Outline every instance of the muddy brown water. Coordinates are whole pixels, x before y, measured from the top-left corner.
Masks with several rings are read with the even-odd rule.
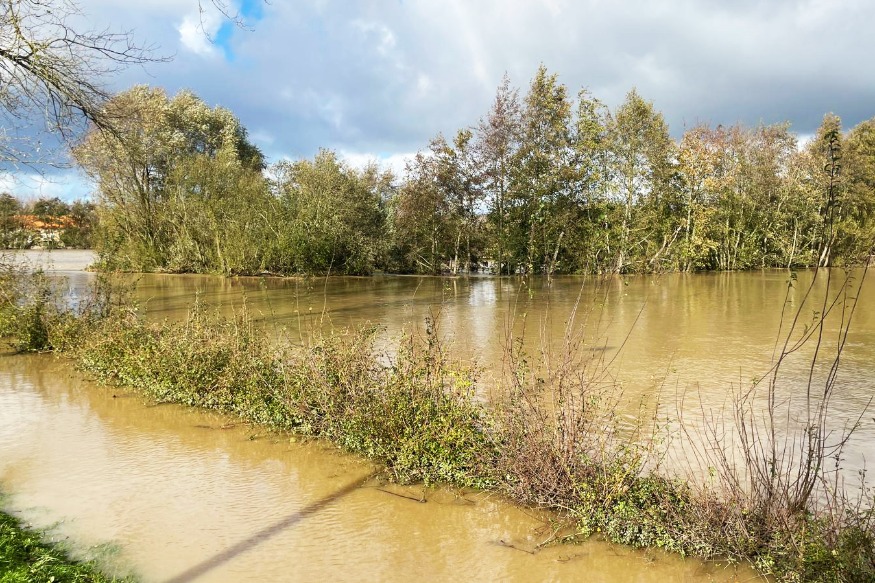
[[[52,526],[58,537],[69,537],[78,552],[96,554],[114,569],[135,571],[146,581],[311,581],[316,580],[701,581],[746,579],[750,574],[654,552],[640,552],[595,541],[577,545],[556,545],[535,549],[556,530],[551,516],[515,507],[490,494],[386,486],[368,478],[373,467],[320,442],[300,443],[235,424],[229,418],[169,405],[152,406],[136,396],[96,386],[73,372],[68,362],[45,355],[0,357],[0,487],[10,494],[4,505],[40,526]],[[403,329],[424,331],[426,318],[434,318],[454,357],[477,362],[486,380],[497,374],[511,332],[533,352],[544,346],[559,350],[571,316],[587,341],[577,352],[611,363],[609,372],[633,398],[661,393],[664,403],[683,393],[688,413],[726,405],[732,393],[769,368],[789,279],[786,271],[594,279],[574,278],[527,282],[513,278],[440,278],[394,277],[315,279],[218,278],[205,276],[151,275],[137,277],[137,296],[151,318],[182,318],[195,298],[229,312],[245,309],[271,334],[299,342],[312,329],[374,323],[383,327],[387,351]],[[862,288],[833,403],[833,424],[855,420],[875,391],[875,289],[870,278]],[[78,290],[94,276],[79,271],[92,257],[78,251],[27,258],[52,264]],[[852,476],[875,443],[875,418],[867,414],[846,453],[846,468]],[[804,358],[787,363],[788,394],[798,401],[807,373]],[[795,311],[812,272],[801,272],[789,299]],[[814,292],[827,289],[822,271]],[[827,337],[831,340],[839,324],[831,320]]]

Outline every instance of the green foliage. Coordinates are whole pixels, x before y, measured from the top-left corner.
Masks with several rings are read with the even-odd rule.
[[[321,150],[312,161],[280,162],[270,169],[275,176],[276,203],[278,218],[273,228],[273,235],[263,240],[249,240],[248,244],[265,249],[267,267],[281,273],[327,273],[368,274],[383,263],[386,252],[386,219],[384,207],[391,184],[391,174],[381,172],[374,164],[360,170],[351,168],[330,151]]]
[[[60,239],[65,248],[91,248],[93,244],[92,236],[97,224],[98,219],[95,204],[89,201],[80,201],[76,200],[69,207],[69,211],[67,215],[71,219],[71,224],[65,227],[61,233]]]
[[[472,267],[491,261],[501,273],[641,272],[740,269],[848,264],[858,262],[871,255],[875,220],[872,123],[867,122],[843,136],[839,119],[828,114],[817,137],[800,151],[787,123],[752,128],[696,126],[677,143],[672,139],[662,115],[634,90],[613,113],[583,91],[573,112],[567,88],[541,65],[522,99],[505,77],[490,111],[466,140],[463,148],[449,146],[441,135],[412,160],[393,204],[393,270],[436,273],[457,265],[460,224],[476,225],[479,221],[464,221],[455,203],[462,184],[467,187],[484,227],[478,253],[467,256]],[[471,152],[475,165],[459,164]]]
[[[38,245],[50,247],[60,246],[78,248],[89,248],[91,244],[91,234],[96,223],[95,207],[93,203],[79,200],[69,204],[56,197],[50,199],[41,198],[31,204],[24,203],[9,193],[2,193],[0,197],[0,249],[21,249]],[[36,221],[44,223],[38,229]]]
[[[491,483],[487,472],[490,446],[483,428],[485,411],[472,400],[474,379],[472,371],[451,365],[445,360],[438,342],[432,335],[423,343],[410,336],[403,341],[399,352],[389,367],[373,367],[370,336],[331,339],[328,344],[317,347],[317,366],[321,378],[333,379],[333,383],[317,387],[320,421],[325,435],[349,449],[387,463],[394,479],[402,482],[421,481],[484,487]]]
[[[75,159],[97,186],[100,226],[96,244],[107,266],[133,270],[209,271],[223,273],[259,270],[258,259],[254,252],[249,256],[239,250],[231,259],[246,259],[241,267],[227,257],[220,241],[234,241],[241,224],[259,225],[264,222],[260,214],[267,192],[261,173],[264,163],[261,153],[248,140],[245,129],[228,109],[209,107],[192,93],[184,91],[169,99],[162,90],[139,86],[113,97],[106,106],[107,114],[120,121],[111,133],[94,128],[73,151]],[[223,219],[233,208],[235,224],[227,230]]]
[[[69,298],[64,297],[63,281],[51,278],[41,271],[32,271],[25,265],[16,262],[13,258],[0,256],[0,337],[8,341],[15,350],[22,352],[61,350],[70,349],[90,333],[97,324],[116,310],[128,310],[122,307],[128,300],[128,290],[110,282],[107,276],[99,275],[81,299],[74,305],[69,305]]]
[[[70,214],[70,206],[57,197],[50,198],[52,199],[41,198],[36,201],[33,205],[31,212],[39,218],[43,220],[64,216]]]
[[[225,320],[196,305],[185,322],[149,325],[127,311],[106,319],[72,350],[83,369],[105,381],[135,387],[157,400],[226,411],[273,428],[325,436],[346,448],[385,463],[394,480],[454,483],[483,486],[490,483],[483,466],[489,455],[489,443],[482,430],[483,410],[472,401],[473,379],[471,371],[447,365],[433,343],[425,347],[410,337],[389,367],[373,363],[373,331],[348,332],[321,338],[305,349],[274,349],[252,326],[245,314],[234,320]]]
[[[0,583],[22,583],[45,582],[68,583],[99,583],[113,581],[133,581],[132,578],[117,579],[105,576],[93,562],[84,562],[73,560],[62,546],[45,542],[43,534],[26,528],[13,516],[0,511]]]
[[[572,207],[569,198],[574,190],[569,186],[573,176],[571,152],[571,106],[566,87],[559,83],[556,74],[550,75],[542,64],[537,71],[525,100],[520,120],[521,134],[510,176],[510,190],[507,202],[510,234],[508,250],[512,261],[527,272],[552,272],[561,249],[565,228],[573,222],[566,212]]]
[[[16,263],[13,258],[2,257],[0,261],[0,336],[10,339],[12,346],[19,351],[43,351],[51,348],[49,329],[52,319],[56,312],[54,301],[56,296],[55,291],[48,278],[41,272],[30,272],[23,266]]]
[[[751,128],[696,125],[675,142],[661,113],[633,89],[613,112],[584,90],[574,101],[556,75],[540,66],[523,97],[505,77],[491,109],[476,128],[459,130],[451,140],[439,135],[409,162],[402,181],[372,165],[357,171],[325,149],[311,160],[283,161],[271,166],[266,179],[264,159],[236,118],[222,107],[210,108],[188,91],[169,98],[162,90],[139,86],[114,97],[106,111],[122,121],[111,135],[94,129],[74,151],[74,157],[97,185],[99,225],[94,236],[104,267],[143,271],[206,272],[228,274],[367,274],[377,270],[426,273],[469,272],[490,268],[499,273],[576,273],[688,271],[836,265],[860,262],[872,255],[875,226],[873,122],[866,122],[844,135],[838,117],[828,114],[817,136],[800,151],[787,123]],[[67,230],[62,241],[69,246],[85,245],[95,221],[89,217],[80,231]]]

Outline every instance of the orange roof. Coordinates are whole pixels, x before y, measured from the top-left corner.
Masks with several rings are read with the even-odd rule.
[[[54,230],[68,228],[76,225],[72,217],[66,216],[56,217],[45,222],[35,215],[15,215],[12,219],[17,221],[24,229],[34,230],[49,229]]]

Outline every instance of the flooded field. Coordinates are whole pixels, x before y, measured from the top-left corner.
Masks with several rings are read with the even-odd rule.
[[[567,532],[548,515],[518,508],[491,494],[387,485],[372,477],[374,467],[324,444],[265,433],[222,416],[170,405],[153,406],[127,392],[96,386],[73,371],[70,363],[49,355],[4,356],[0,357],[0,488],[11,494],[6,506],[40,526],[56,525],[58,536],[69,537],[82,552],[95,552],[121,572],[133,570],[147,581],[479,580],[484,581],[726,581],[750,578],[752,574],[654,552],[638,552],[593,540],[580,545],[540,545]],[[426,318],[434,319],[456,358],[477,362],[485,384],[498,376],[510,337],[520,338],[529,351],[560,350],[569,328],[587,340],[580,349],[610,364],[610,371],[631,398],[687,394],[691,410],[725,405],[735,390],[768,370],[778,336],[786,297],[789,309],[797,308],[811,272],[803,272],[788,296],[786,271],[595,279],[570,277],[557,279],[388,277],[312,279],[219,278],[206,276],[136,275],[136,296],[150,318],[182,318],[196,297],[229,313],[246,308],[269,335],[299,343],[314,329],[374,323],[383,327],[388,351],[402,330],[424,330]],[[834,423],[856,419],[875,390],[875,286],[868,279],[861,289],[850,287],[860,297],[833,402]],[[79,270],[91,259],[86,254],[52,254],[49,263],[78,290],[94,276]],[[875,420],[866,415],[847,452],[847,467],[854,471],[875,442]],[[803,390],[808,371],[805,358],[787,363],[791,395]],[[827,278],[821,276],[814,292],[826,293]],[[829,343],[838,330],[837,321],[826,330]],[[836,271],[830,288],[835,294],[840,273]]]

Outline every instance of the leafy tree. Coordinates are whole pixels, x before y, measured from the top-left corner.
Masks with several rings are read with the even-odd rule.
[[[572,182],[574,177],[571,118],[571,106],[566,87],[558,82],[557,75],[548,73],[542,64],[532,81],[522,114],[520,140],[512,175],[509,219],[512,231],[512,253],[516,263],[529,272],[540,271],[551,273],[555,267],[565,233],[564,226],[565,214],[572,202]]]
[[[92,245],[92,234],[97,222],[96,208],[93,202],[78,200],[70,204],[66,216],[68,216],[71,222],[64,229],[61,233],[61,241],[66,248],[90,248]]]
[[[20,225],[15,216],[21,213],[22,207],[21,202],[11,194],[5,192],[0,195],[0,247],[5,248],[16,248],[21,246],[24,242],[20,232]]]
[[[673,242],[679,232],[666,205],[671,194],[673,175],[674,146],[662,115],[655,110],[652,103],[646,101],[633,89],[614,114],[609,131],[611,141],[609,151],[612,174],[612,189],[615,198],[620,204],[615,237],[616,260],[614,270],[620,272],[652,268],[660,257]]]
[[[845,168],[846,182],[845,201],[847,209],[842,227],[843,249],[847,258],[853,260],[875,254],[875,198],[875,118],[863,122],[852,129],[845,140]]]
[[[511,177],[515,172],[515,168],[521,133],[521,109],[517,90],[511,87],[509,77],[505,74],[489,112],[480,122],[477,128],[474,149],[475,160],[481,170],[480,185],[487,210],[487,219],[490,230],[491,243],[489,250],[495,260],[499,274],[513,272],[508,260],[508,251],[510,244],[509,200],[511,185]]]
[[[246,131],[229,110],[219,107],[211,108],[190,92],[184,91],[169,99],[162,89],[138,86],[113,98],[106,106],[106,114],[119,120],[112,134],[95,127],[73,151],[74,158],[96,185],[101,218],[100,249],[108,253],[118,265],[139,270],[166,269],[184,269],[190,259],[185,253],[172,259],[170,252],[178,234],[170,212],[186,205],[179,202],[190,195],[204,197],[208,182],[215,185],[217,174],[239,172],[260,174],[264,166],[263,157],[256,147],[248,141]],[[210,269],[224,271],[227,266],[217,257]],[[207,181],[199,184],[195,176]],[[182,168],[192,169],[193,173],[186,173]]]
[[[458,218],[442,183],[440,164],[433,151],[417,153],[408,163],[406,169],[407,179],[399,189],[393,202],[392,217],[395,242],[395,270],[435,274],[441,272],[444,263],[449,261],[453,251],[454,224]],[[441,136],[432,141],[432,148],[440,150],[447,145]]]
[[[182,157],[173,167],[168,177],[165,210],[170,247],[164,251],[167,258],[165,268],[178,272],[215,272],[225,274],[243,274],[261,271],[264,267],[265,240],[269,237],[270,218],[268,185],[260,173],[221,153],[216,157],[201,154]]]
[[[6,192],[0,194],[0,217],[6,219],[18,214],[21,212],[21,203],[16,197]]]
[[[384,206],[390,194],[392,174],[381,172],[374,164],[362,170],[356,170],[339,160],[334,152],[322,149],[312,161],[280,162],[271,169],[276,178],[275,186],[281,210],[282,222],[275,227],[276,239],[269,252],[268,265],[285,272],[367,274],[383,263],[387,248],[386,220]]]
[[[44,221],[68,215],[70,212],[70,206],[58,197],[54,197],[49,199],[45,198],[38,199],[33,205],[31,211],[35,215]]]
[[[468,130],[459,130],[451,145],[441,136],[432,141],[430,146],[431,154],[434,158],[437,185],[444,198],[448,213],[447,218],[450,234],[455,233],[451,256],[447,257],[454,273],[460,270],[470,272],[473,264],[479,263],[482,245],[481,238],[482,234],[481,223],[478,217],[479,208],[483,199],[482,175],[477,166],[477,162],[472,144],[473,133]]]
[[[683,207],[683,245],[679,258],[679,269],[686,271],[697,269],[708,269],[714,267],[714,256],[718,243],[714,240],[713,223],[715,216],[715,204],[725,189],[726,169],[726,132],[722,126],[712,129],[701,123],[686,132],[682,138],[678,150],[678,159],[682,185]]]
[[[569,235],[566,239],[567,256],[563,258],[566,271],[599,272],[605,270],[610,251],[609,226],[610,203],[607,199],[606,187],[610,180],[610,168],[608,164],[609,126],[610,114],[606,107],[583,89],[578,95],[578,104],[571,144],[572,148],[572,178],[569,183],[568,201],[564,209],[563,224]]]

